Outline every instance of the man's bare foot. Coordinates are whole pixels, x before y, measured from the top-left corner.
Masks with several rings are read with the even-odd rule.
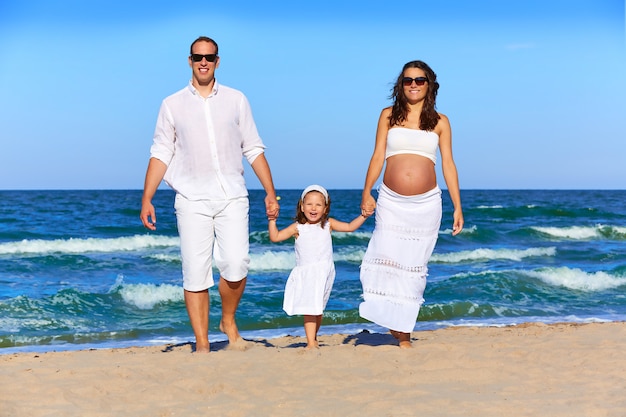
[[[229,340],[228,350],[233,350],[244,351],[250,348],[252,344],[243,339],[240,335],[237,328],[236,324],[234,323],[230,326],[226,326],[222,320],[219,327],[222,332],[226,334]]]
[[[253,346],[252,342],[247,341],[240,337],[237,341],[233,342],[229,342],[228,347],[227,345],[226,350],[245,351],[249,349]]]
[[[210,351],[210,345],[208,341],[205,343],[200,343],[202,344],[196,343],[194,351],[191,353],[204,354],[209,353]]]
[[[242,339],[238,331],[238,329],[235,323],[233,321],[231,325],[227,325],[222,321],[221,320],[219,327],[221,332],[222,332],[227,335],[230,344],[235,343]]]

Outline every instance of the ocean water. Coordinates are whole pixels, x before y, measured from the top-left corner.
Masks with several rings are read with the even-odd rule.
[[[57,191],[0,191],[0,353],[102,348],[186,342],[194,341],[183,301],[179,245],[173,209],[174,192],[160,189],[154,199],[159,227],[155,233],[144,229],[139,219],[141,190]],[[462,195],[466,225],[460,236],[451,236],[451,203],[444,189],[444,219],[431,263],[425,297],[415,331],[451,326],[498,326],[533,322],[626,321],[626,191],[463,190]],[[268,238],[262,191],[252,190],[250,218],[251,261],[248,282],[238,313],[238,325],[244,338],[264,338],[303,334],[301,316],[288,317],[281,309],[285,281],[295,262],[293,242],[271,243]],[[361,292],[358,269],[374,225],[373,217],[354,233],[334,233],[333,238],[337,276],[320,333],[355,333],[363,330],[386,331],[358,317]],[[329,190],[332,198],[331,216],[347,222],[359,214],[360,190]],[[282,190],[280,228],[291,222],[300,190]],[[219,331],[220,303],[216,288],[211,289],[210,341],[226,340]]]

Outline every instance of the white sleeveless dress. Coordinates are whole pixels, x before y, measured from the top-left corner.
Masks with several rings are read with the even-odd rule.
[[[318,224],[297,224],[298,236],[295,241],[296,266],[289,275],[285,288],[283,308],[288,315],[321,315],[325,308],[331,292],[335,277],[335,267],[333,259],[333,252],[330,228],[330,223],[326,222],[324,229]]]

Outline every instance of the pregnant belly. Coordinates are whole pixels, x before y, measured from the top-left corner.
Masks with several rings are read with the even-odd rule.
[[[388,158],[383,179],[385,185],[395,192],[402,195],[416,195],[424,193],[433,189],[437,184],[437,180],[434,165],[430,159],[417,155],[404,154],[392,156]]]

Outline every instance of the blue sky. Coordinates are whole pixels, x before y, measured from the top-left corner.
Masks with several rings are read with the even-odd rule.
[[[162,98],[184,87],[192,75],[187,63],[189,44],[200,34],[215,38],[220,46],[221,63],[216,76],[220,82],[243,91],[249,98],[278,189],[301,188],[316,182],[331,188],[361,188],[373,146],[379,110],[388,105],[391,84],[405,62],[416,59],[426,60],[437,73],[440,86],[437,109],[451,118],[454,152],[462,189],[584,189],[626,188],[626,42],[624,0],[457,0],[397,2],[367,1],[264,2],[229,0],[198,3],[163,1],[3,0],[0,4],[0,189],[142,189],[158,109]],[[249,188],[260,188],[250,170],[246,172]]]

